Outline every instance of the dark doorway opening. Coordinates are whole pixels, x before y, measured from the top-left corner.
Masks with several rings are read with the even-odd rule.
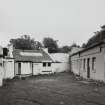
[[[21,63],[19,61],[18,66],[18,74],[21,74]]]
[[[87,78],[90,78],[90,58],[88,58],[87,61]]]

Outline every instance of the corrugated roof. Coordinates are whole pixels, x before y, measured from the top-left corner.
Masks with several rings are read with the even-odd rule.
[[[42,49],[36,50],[26,50],[14,49],[13,54],[13,58],[14,56],[15,61],[21,61],[25,62],[23,61],[37,62],[47,62],[48,61],[53,62],[52,58],[44,51]],[[29,53],[29,55],[25,55],[27,54],[23,55],[21,53],[21,52],[25,53],[23,52],[28,53]],[[36,55],[37,56],[34,55],[30,56],[30,54],[32,54],[35,53]],[[39,53],[39,57],[38,55]],[[41,55],[42,55],[42,56],[41,57]]]

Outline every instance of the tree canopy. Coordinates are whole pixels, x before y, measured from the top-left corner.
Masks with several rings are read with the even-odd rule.
[[[99,42],[105,40],[105,25],[103,25],[102,27],[101,25],[101,30],[96,32],[95,31],[93,37],[90,38],[87,43],[82,46],[86,48],[89,47],[94,44]]]
[[[50,53],[54,53],[58,52],[58,46],[57,41],[52,38],[46,37],[43,39],[43,44],[45,48],[48,48],[48,52]]]
[[[66,45],[61,47],[58,46],[57,41],[59,40],[54,40],[54,39],[49,37],[45,37],[43,40],[43,44],[45,46],[42,46],[42,44],[38,41],[36,41],[28,35],[22,35],[21,37],[13,39],[10,39],[10,44],[12,44],[15,49],[30,50],[38,49],[43,47],[48,48],[48,52],[51,53],[67,53],[72,50],[70,49],[73,47],[81,47],[75,43],[74,43],[70,46]]]
[[[67,46],[64,46],[60,48],[59,47],[59,52],[62,53],[69,53],[67,52],[71,51],[71,47],[66,45]]]
[[[14,39],[10,39],[10,44],[13,44],[13,46],[16,50],[17,49],[29,50],[38,49],[40,47],[42,47],[42,44],[40,42],[36,41],[28,35],[24,35],[19,38]]]

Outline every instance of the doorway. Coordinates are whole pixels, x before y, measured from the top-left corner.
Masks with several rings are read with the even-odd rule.
[[[87,78],[90,78],[90,58],[88,58],[87,61]]]
[[[18,66],[18,74],[21,74],[21,63],[19,61]]]

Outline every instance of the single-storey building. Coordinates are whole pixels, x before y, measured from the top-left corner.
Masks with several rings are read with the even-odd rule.
[[[105,81],[105,41],[101,41],[101,42],[95,44],[85,49],[79,51],[75,53],[72,53],[70,56],[70,66],[71,70],[74,74],[82,76],[84,78],[92,79],[96,80]]]
[[[15,76],[18,75],[22,76],[31,75],[46,74],[52,73],[53,72],[52,68],[52,64],[53,60],[52,59],[43,49],[33,50],[26,50],[14,49],[13,52],[13,57],[15,61],[14,60],[15,64],[15,68],[14,66],[15,70]]]

